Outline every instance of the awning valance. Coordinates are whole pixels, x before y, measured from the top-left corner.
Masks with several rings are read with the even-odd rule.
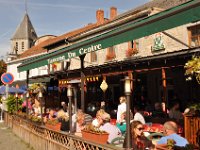
[[[104,34],[99,35],[92,38],[72,45],[58,50],[54,52],[48,53],[36,58],[27,60],[18,67],[18,69],[20,72],[32,69],[46,65],[56,62],[61,61],[72,58],[95,51],[107,48],[118,44],[136,39],[156,33],[182,25],[192,22],[200,21],[200,0],[193,0],[183,4],[164,11],[145,18],[137,21],[133,21],[120,26]]]

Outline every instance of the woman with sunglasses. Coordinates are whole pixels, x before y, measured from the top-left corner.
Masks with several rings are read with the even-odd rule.
[[[133,121],[131,124],[131,132],[132,142],[132,146],[133,150],[151,150],[155,148],[155,147],[152,143],[152,141],[148,140],[144,135],[143,133],[144,129],[143,124],[139,121]]]

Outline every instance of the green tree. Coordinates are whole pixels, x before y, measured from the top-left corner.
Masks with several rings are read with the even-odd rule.
[[[7,66],[4,60],[2,60],[4,59],[0,60],[0,76],[7,71]],[[0,85],[2,84],[1,82]]]
[[[184,67],[185,67],[185,74],[187,77],[186,81],[187,80],[191,80],[193,76],[194,77],[195,77],[198,83],[200,84],[200,56],[193,56],[191,60],[187,60],[189,61],[186,63]]]

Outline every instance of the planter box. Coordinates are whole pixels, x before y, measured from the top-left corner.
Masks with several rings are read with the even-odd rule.
[[[81,131],[82,133],[82,137],[87,140],[95,142],[101,144],[106,144],[108,139],[109,134],[107,133],[101,133],[103,134],[97,133],[93,133],[85,131]]]
[[[45,127],[52,130],[56,131],[60,131],[61,125],[61,123],[59,123],[55,125],[47,124],[45,124]]]

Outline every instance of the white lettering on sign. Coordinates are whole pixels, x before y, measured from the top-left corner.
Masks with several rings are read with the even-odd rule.
[[[54,58],[46,60],[48,61],[48,64],[52,64],[52,63],[61,61],[65,60],[65,56],[61,56]]]
[[[90,47],[86,48],[81,48],[80,47],[79,52],[81,55],[84,54],[88,53],[102,49],[102,45],[100,44],[96,44],[98,45],[91,45]]]
[[[68,52],[68,58],[71,58],[76,57],[76,53],[74,52]]]

